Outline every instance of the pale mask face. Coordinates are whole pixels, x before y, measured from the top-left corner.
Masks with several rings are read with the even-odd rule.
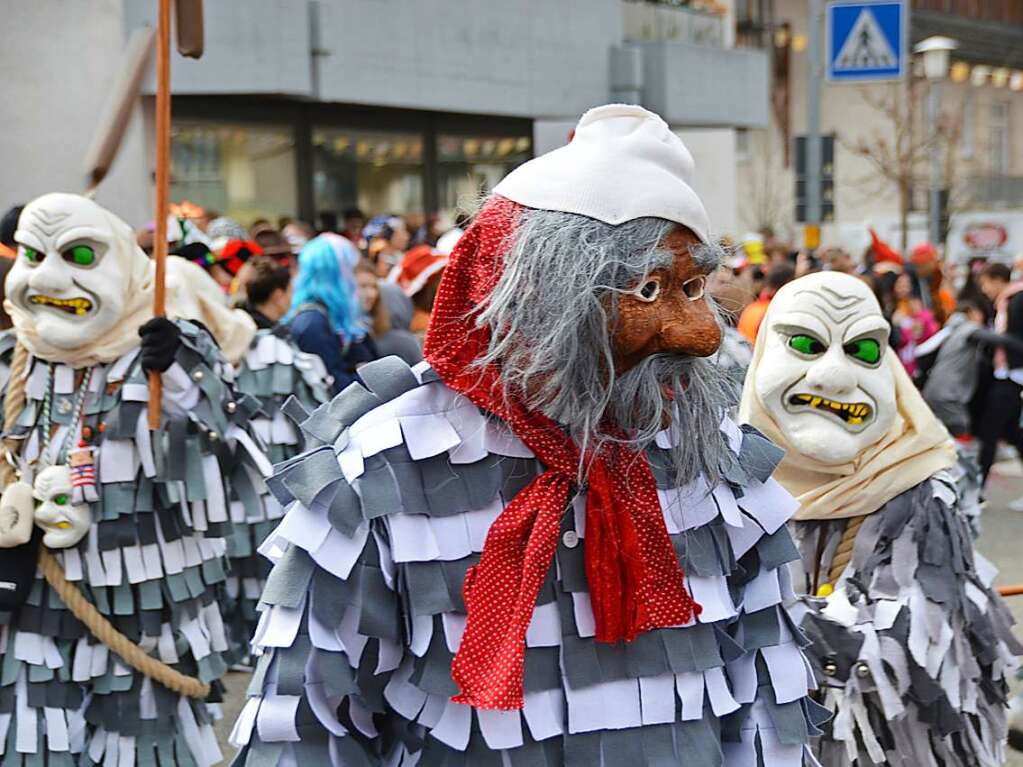
[[[889,328],[871,291],[857,278],[832,272],[809,275],[785,286],[773,299],[767,319],[765,345],[753,384],[757,395],[792,449],[829,466],[849,462],[887,433],[897,413],[894,377],[887,352]]]
[[[6,296],[34,319],[40,337],[59,349],[73,349],[85,346],[98,339],[115,325],[124,311],[125,297],[122,288],[125,282],[114,248],[133,247],[135,243],[121,243],[104,210],[90,200],[73,195],[47,195],[30,203],[22,213],[15,237],[19,244],[17,258],[6,280]]]
[[[44,531],[43,544],[50,548],[66,548],[76,545],[88,532],[91,522],[91,514],[88,504],[72,504],[72,481],[69,467],[65,465],[50,466],[41,471],[35,479],[34,492],[36,500],[40,502],[35,511],[34,519],[36,525]]]

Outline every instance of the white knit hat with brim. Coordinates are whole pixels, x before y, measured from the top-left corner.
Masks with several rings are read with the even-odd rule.
[[[586,216],[614,225],[643,217],[657,217],[684,225],[703,241],[708,242],[710,226],[706,210],[691,185],[694,169],[694,160],[682,141],[659,116],[639,106],[614,104],[590,109],[582,117],[569,144],[529,161],[513,171],[494,188],[493,192],[529,208],[567,212]]]

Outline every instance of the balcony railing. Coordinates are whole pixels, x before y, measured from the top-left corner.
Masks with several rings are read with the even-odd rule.
[[[627,41],[675,41],[716,46],[725,45],[723,4],[708,0],[624,0],[623,7],[624,36]]]

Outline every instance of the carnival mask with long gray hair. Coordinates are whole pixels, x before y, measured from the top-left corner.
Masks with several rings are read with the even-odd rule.
[[[572,213],[524,209],[517,220],[500,279],[476,322],[491,327],[491,345],[479,365],[498,364],[507,391],[562,425],[584,452],[610,440],[625,441],[636,450],[645,448],[670,424],[683,436],[674,457],[678,479],[688,481],[701,472],[715,479],[724,444],[719,427],[724,409],[735,403],[736,390],[715,362],[705,359],[719,347],[721,332],[716,308],[704,291],[706,275],[718,265],[718,248],[702,244],[689,229],[659,218],[640,218],[616,226]]]

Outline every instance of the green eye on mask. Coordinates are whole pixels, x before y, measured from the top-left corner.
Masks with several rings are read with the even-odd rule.
[[[33,264],[37,264],[42,261],[45,255],[42,253],[32,248],[26,246],[22,246],[22,252],[27,261]]]
[[[788,343],[790,347],[801,354],[809,356],[816,356],[824,353],[827,347],[819,340],[811,336],[803,334],[798,334],[790,337]]]
[[[60,494],[53,497],[53,502],[57,505],[66,505],[68,502],[68,496],[65,494]]]
[[[877,340],[870,338],[864,338],[846,345],[844,348],[845,353],[853,358],[870,365],[876,364],[881,359],[881,347]]]
[[[63,254],[65,260],[77,266],[91,266],[95,261],[95,252],[91,247],[83,245],[79,245],[71,248]]]

